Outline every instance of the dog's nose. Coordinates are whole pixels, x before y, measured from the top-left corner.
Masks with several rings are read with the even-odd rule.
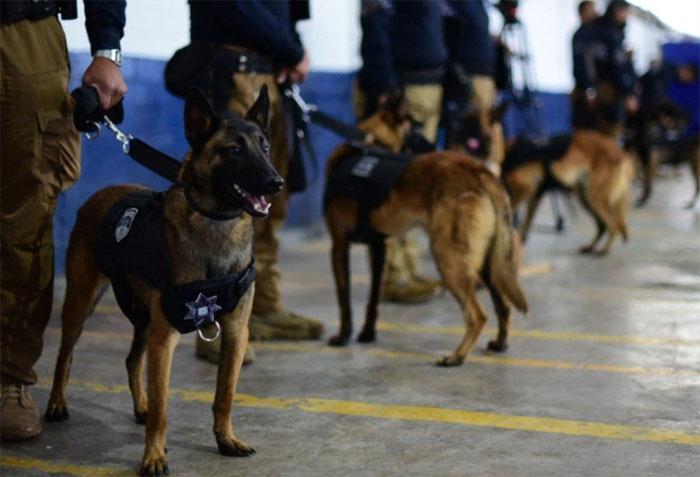
[[[285,181],[281,177],[277,176],[278,177],[272,177],[268,179],[265,184],[266,189],[271,193],[278,193],[283,189]]]

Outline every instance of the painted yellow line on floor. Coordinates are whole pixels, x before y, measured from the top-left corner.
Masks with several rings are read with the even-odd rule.
[[[575,341],[648,346],[700,346],[700,340],[694,340],[664,337],[651,337],[628,335],[612,335],[576,332],[562,332],[539,330],[525,330],[511,329],[510,336],[520,338],[554,341]],[[377,324],[377,330],[384,331],[412,334],[433,334],[463,336],[465,327],[459,326],[428,326],[379,320]],[[98,305],[95,309],[95,313],[121,315],[121,310],[115,305]],[[485,328],[483,332],[487,334],[496,332],[496,328]]]
[[[0,468],[10,468],[26,470],[36,470],[47,473],[54,474],[65,474],[79,476],[104,477],[121,476],[133,476],[134,472],[125,469],[72,464],[33,458],[11,456],[3,454],[0,458]]]
[[[287,410],[297,410],[310,413],[328,414],[375,418],[393,420],[453,424],[468,427],[482,427],[521,431],[632,441],[675,444],[679,445],[700,446],[700,435],[667,429],[629,425],[610,424],[601,422],[551,418],[538,416],[527,416],[426,406],[416,406],[316,398],[294,398],[260,397],[238,393],[236,397],[236,404],[242,407]],[[214,393],[210,391],[187,389],[172,389],[170,395],[187,402],[199,402],[209,404],[213,401]],[[73,384],[97,393],[126,393],[129,388],[124,385],[111,386],[87,381],[73,380]]]
[[[488,365],[563,370],[570,370],[628,374],[685,377],[700,376],[700,371],[688,369],[678,369],[666,367],[647,367],[571,362],[555,360],[531,359],[476,355],[472,354],[467,357],[467,363],[472,363]],[[419,359],[425,361],[435,361],[436,355],[427,353],[369,348],[358,349],[350,347],[333,347],[315,343],[275,342],[254,342],[253,347],[259,351],[303,353],[319,353],[342,354],[348,355],[356,353],[382,358],[396,359],[401,358]],[[131,341],[131,334],[118,332],[107,332],[84,330],[82,335],[93,338],[126,341]],[[56,335],[60,334],[60,329],[49,327],[46,332]],[[195,343],[191,340],[180,340],[182,345],[191,346]]]
[[[696,346],[700,345],[700,340],[690,340],[673,338],[620,335],[611,335],[575,332],[560,332],[537,330],[523,330],[511,329],[510,336],[514,337],[543,340],[574,341],[637,345]],[[383,321],[378,321],[377,330],[413,334],[440,334],[464,336],[464,326],[429,326]],[[492,328],[485,328],[484,333],[493,333],[497,330]]]

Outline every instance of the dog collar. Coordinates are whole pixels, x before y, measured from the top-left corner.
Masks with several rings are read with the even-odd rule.
[[[209,219],[216,221],[225,221],[232,220],[241,216],[241,212],[217,212],[209,211],[204,208],[198,204],[190,194],[188,189],[184,187],[184,194],[189,205],[193,209],[198,213],[203,216]]]

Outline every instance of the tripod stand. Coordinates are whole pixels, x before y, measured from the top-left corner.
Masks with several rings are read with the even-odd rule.
[[[542,114],[542,105],[535,93],[535,82],[526,28],[517,17],[518,0],[502,0],[495,6],[503,16],[504,22],[499,38],[499,54],[502,55],[501,62],[503,71],[501,88],[505,91],[515,107],[521,120],[513,134],[525,136],[536,142],[546,142],[549,136],[546,130]],[[555,223],[555,230],[560,233],[565,229],[566,221],[560,206],[557,192],[551,192],[549,196]],[[573,205],[569,203],[569,211],[573,214]]]

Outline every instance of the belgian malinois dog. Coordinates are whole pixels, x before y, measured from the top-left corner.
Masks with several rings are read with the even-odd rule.
[[[513,209],[527,201],[527,213],[520,230],[522,239],[526,240],[531,224],[544,193],[554,187],[564,190],[577,193],[585,210],[590,213],[597,225],[597,231],[592,242],[579,250],[583,253],[607,254],[618,234],[627,241],[628,231],[626,219],[634,170],[632,159],[611,137],[594,131],[580,130],[575,131],[557,158],[544,157],[546,148],[532,148],[523,156],[519,147],[523,140],[516,139],[508,144],[502,178],[510,195]],[[607,231],[608,237],[603,246],[598,249],[598,244]]]
[[[377,309],[384,266],[386,238],[403,234],[415,226],[424,227],[430,239],[431,249],[444,283],[461,306],[466,326],[465,337],[454,352],[437,360],[437,364],[443,366],[460,365],[479,337],[486,320],[486,315],[474,292],[477,284],[482,280],[490,292],[498,315],[499,329],[497,338],[489,343],[489,349],[500,352],[506,350],[512,304],[525,313],[528,304],[518,282],[511,225],[511,213],[507,194],[499,180],[478,161],[465,155],[451,152],[434,152],[417,156],[410,162],[384,202],[369,212],[369,226],[378,233],[369,241],[372,280],[364,327],[358,337],[359,342],[373,342],[376,335]],[[348,197],[336,197],[327,201],[325,218],[332,241],[331,257],[340,309],[340,332],[329,340],[331,345],[344,346],[353,334],[350,302],[349,247],[358,225],[358,201]],[[375,114],[358,126],[373,138],[373,143],[398,154],[410,123],[399,102],[388,103]],[[356,152],[353,147],[344,144],[329,157],[327,172],[329,177],[336,166]]]
[[[216,116],[202,93],[194,89],[187,97],[185,107],[185,133],[191,148],[183,163],[179,178],[181,183],[166,191],[162,218],[165,239],[172,266],[171,280],[175,285],[241,272],[252,262],[253,217],[265,217],[270,206],[265,197],[280,192],[284,182],[269,161],[268,123],[269,97],[265,86],[244,119],[221,119]],[[137,307],[150,315],[147,329],[136,329],[126,364],[136,420],[146,425],[146,444],[140,471],[142,475],[163,475],[168,473],[166,452],[167,405],[172,357],[180,334],[169,322],[161,305],[161,291],[148,285],[137,276],[126,276]],[[59,421],[68,418],[66,395],[72,351],[81,333],[84,322],[109,284],[109,279],[99,271],[96,261],[95,239],[99,224],[113,205],[128,193],[144,189],[137,186],[123,185],[101,189],[81,207],[68,245],[66,270],[67,288],[62,314],[62,338],[51,394],[46,413],[47,421]],[[222,340],[215,398],[213,405],[214,432],[220,453],[229,456],[249,456],[255,450],[234,434],[231,419],[232,404],[248,339],[248,325],[255,284],[249,286],[232,312],[218,316]],[[148,360],[146,393],[142,379],[145,355]],[[218,220],[205,216],[219,215]]]

